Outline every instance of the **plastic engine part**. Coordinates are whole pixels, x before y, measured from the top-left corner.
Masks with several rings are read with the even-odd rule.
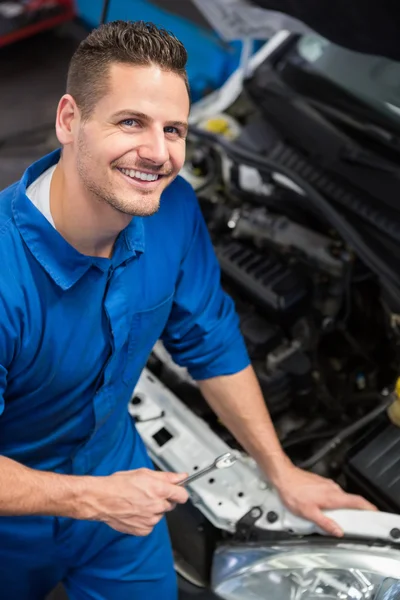
[[[400,429],[392,424],[387,424],[382,428],[369,434],[369,439],[361,449],[356,450],[348,461],[346,473],[352,486],[371,498],[381,510],[400,513]]]
[[[223,275],[239,287],[239,289],[251,296],[255,303],[273,317],[287,317],[292,314],[295,318],[304,311],[308,295],[306,282],[280,259],[275,253],[266,249],[260,252],[237,241],[230,241],[217,245],[215,249],[218,257]]]
[[[260,359],[264,359],[267,354],[275,349],[283,341],[283,334],[280,328],[272,324],[257,314],[250,314],[241,316],[241,330],[246,343],[247,348],[250,355],[253,360]]]

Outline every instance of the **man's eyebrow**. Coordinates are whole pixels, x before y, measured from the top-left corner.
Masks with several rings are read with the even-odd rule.
[[[134,117],[147,121],[151,121],[151,118],[147,115],[141,112],[137,111],[133,109],[121,109],[112,115],[112,118],[128,117]]]
[[[112,118],[115,119],[124,117],[128,117],[137,118],[146,122],[150,122],[153,120],[149,116],[141,112],[136,111],[132,109],[121,109],[112,115]],[[180,127],[187,131],[188,129],[188,122],[184,121],[169,121],[165,124],[168,126]]]

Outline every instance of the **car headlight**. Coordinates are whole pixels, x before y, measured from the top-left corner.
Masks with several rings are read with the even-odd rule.
[[[215,554],[212,577],[212,587],[216,594],[227,600],[379,600],[382,596],[383,588],[388,589],[388,585],[400,580],[400,551],[391,548],[342,543],[315,543],[309,542],[283,543],[268,547],[256,545],[242,546],[228,546],[220,548]]]

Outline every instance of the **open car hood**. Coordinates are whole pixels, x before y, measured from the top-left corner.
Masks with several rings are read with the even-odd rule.
[[[266,39],[279,30],[285,29],[298,34],[310,29],[336,44],[357,52],[381,56],[394,60],[400,60],[400,46],[398,39],[400,28],[400,8],[396,0],[376,0],[366,3],[362,0],[337,0],[331,1],[323,0],[191,0],[205,21],[226,40],[250,38],[257,39]],[[154,0],[158,3],[166,4],[172,0]],[[183,3],[179,3],[179,14],[183,9]]]
[[[396,60],[400,60],[400,45],[399,41],[400,21],[400,6],[395,0],[373,0],[367,4],[364,0],[336,0],[332,1],[322,0],[252,0],[249,5],[284,13],[299,20],[324,37],[337,44],[352,50],[364,53],[384,56]]]

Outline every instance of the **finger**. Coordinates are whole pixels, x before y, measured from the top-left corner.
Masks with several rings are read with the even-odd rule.
[[[170,512],[176,508],[176,503],[174,502],[166,501],[164,509],[164,513]]]
[[[353,508],[363,510],[369,510],[378,511],[378,508],[374,505],[361,496],[357,495],[347,494],[347,497],[350,501],[352,503],[351,508]]]
[[[170,485],[167,491],[166,497],[170,502],[178,504],[182,504],[186,503],[189,497],[188,493],[185,488],[177,485]]]
[[[313,522],[323,530],[333,536],[338,537],[342,537],[344,534],[343,530],[340,527],[336,522],[325,515],[321,511],[317,509],[304,516]]]
[[[154,514],[158,514],[162,515],[173,510],[176,506],[176,503],[172,502],[168,500],[164,500],[163,502],[157,503],[157,505],[154,509]]]
[[[152,516],[150,518],[146,519],[146,524],[150,526],[152,528],[159,523],[160,520],[164,517],[164,513],[160,513]]]
[[[169,482],[173,484],[177,484],[179,483],[188,477],[188,473],[181,473],[165,472],[164,474],[167,478]]]
[[[343,488],[337,483],[331,480],[330,480],[332,484],[332,487],[336,490],[334,491],[339,491],[343,492]]]
[[[138,537],[144,537],[148,535],[152,532],[153,528],[154,527],[144,527],[138,528],[134,527],[130,533]]]
[[[340,495],[332,497],[329,503],[329,508],[343,508],[363,510],[378,511],[377,507],[371,503],[361,496],[342,492]]]

